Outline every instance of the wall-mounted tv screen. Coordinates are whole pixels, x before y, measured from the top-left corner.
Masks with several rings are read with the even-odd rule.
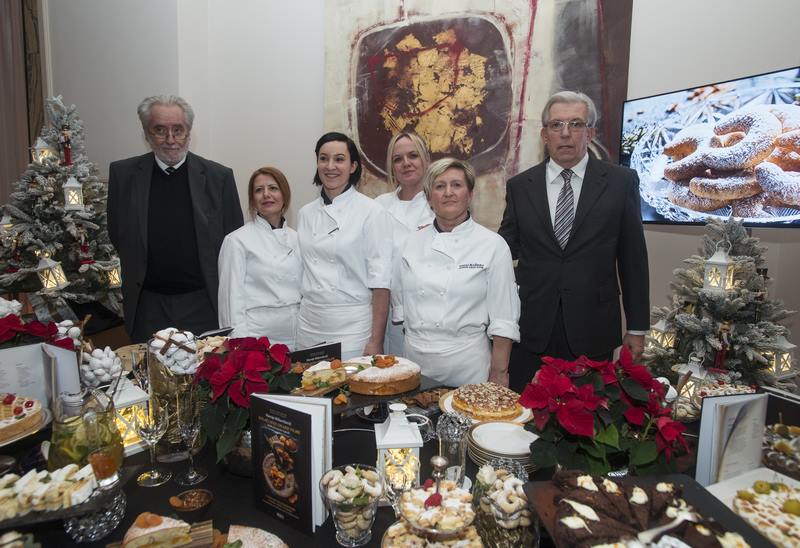
[[[624,102],[620,162],[637,171],[639,176],[643,221],[649,223],[704,223],[708,217],[741,217],[748,226],[800,226],[800,67],[788,69]]]

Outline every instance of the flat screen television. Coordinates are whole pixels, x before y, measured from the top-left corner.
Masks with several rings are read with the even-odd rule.
[[[747,226],[800,227],[800,135],[796,140],[787,132],[800,129],[800,66],[777,71],[624,102],[620,152],[620,163],[637,171],[640,179],[642,216],[645,223],[670,224],[702,224],[709,216],[743,218]]]

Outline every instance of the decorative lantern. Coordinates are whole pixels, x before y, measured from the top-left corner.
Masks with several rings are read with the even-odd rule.
[[[109,288],[114,289],[121,287],[122,283],[121,276],[121,271],[120,266],[118,260],[113,267],[107,272],[107,276]]]
[[[419,450],[423,445],[423,441],[417,425],[409,422],[405,414],[406,404],[396,403],[389,406],[390,412],[389,418],[383,423],[375,424],[375,436],[378,455],[376,467],[387,481],[392,481],[394,475],[400,471],[404,474],[406,486],[411,487],[419,484]]]
[[[12,218],[7,214],[0,219],[0,237],[4,246],[10,246],[14,238]]]
[[[126,457],[142,451],[148,446],[137,435],[134,425],[136,416],[143,416],[146,412],[145,405],[149,398],[148,394],[125,377],[123,377],[114,399],[114,403],[116,411],[116,417],[115,421],[123,441],[124,453]]]
[[[779,379],[785,379],[794,376],[796,373],[793,367],[792,353],[796,346],[787,340],[783,335],[779,335],[776,339],[776,344],[779,350],[765,352],[763,355],[768,360],[770,364],[768,368],[769,372]]]
[[[655,324],[651,326],[648,344],[650,346],[657,345],[662,348],[670,348],[674,347],[676,333],[668,329],[666,321],[662,319]]]
[[[34,146],[30,148],[32,162],[40,164],[47,158],[51,158],[56,156],[55,151],[47,145],[47,143],[39,136]]]
[[[718,292],[725,292],[733,289],[734,285],[733,281],[734,269],[734,263],[726,251],[717,246],[716,252],[709,258],[705,262],[703,284],[703,289]]]
[[[52,260],[47,253],[42,253],[36,269],[44,290],[59,290],[67,287],[68,282],[60,263]]]
[[[82,186],[74,176],[70,176],[67,181],[63,186],[65,203],[64,208],[68,211],[82,211],[84,208]]]
[[[678,372],[681,378],[689,376],[679,391],[679,398],[691,402],[696,395],[700,386],[704,383],[708,373],[706,369],[702,364],[702,360],[694,354],[691,354],[687,363],[677,365],[672,369]]]

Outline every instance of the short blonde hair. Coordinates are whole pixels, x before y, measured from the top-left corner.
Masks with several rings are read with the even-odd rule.
[[[255,219],[257,208],[254,198],[254,191],[255,181],[259,175],[271,176],[277,184],[281,192],[284,201],[283,208],[281,212],[283,214],[288,210],[291,199],[291,190],[287,179],[283,173],[278,169],[274,167],[262,167],[253,172],[249,180],[248,187],[248,204],[251,217]]]
[[[394,135],[390,141],[387,150],[387,159],[386,163],[387,181],[394,189],[398,186],[393,173],[393,151],[396,144],[400,139],[405,138],[410,140],[423,160],[425,169],[430,165],[430,154],[426,144],[422,138],[413,131],[404,131]]]
[[[464,174],[468,189],[471,193],[474,191],[476,176],[475,172],[472,166],[466,161],[453,158],[442,158],[430,164],[424,178],[423,185],[423,189],[427,198],[430,199],[432,188],[434,181],[446,171],[451,168],[460,169]]]

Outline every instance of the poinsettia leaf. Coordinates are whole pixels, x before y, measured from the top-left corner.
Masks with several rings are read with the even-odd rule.
[[[624,401],[618,400],[611,405],[610,410],[612,418],[615,423],[619,422],[622,418],[628,406]]]
[[[637,467],[649,464],[655,461],[658,455],[656,442],[651,440],[638,443],[632,446],[630,452],[630,460],[631,464]]]
[[[231,451],[238,440],[246,424],[249,417],[249,410],[237,407],[231,410],[225,421],[223,430],[216,443],[217,461],[218,462]]]
[[[619,442],[619,433],[614,423],[612,423],[602,430],[598,432],[594,439],[596,442],[601,443],[616,449],[620,449]]]
[[[596,412],[601,421],[603,426],[606,426],[613,423],[613,416],[609,410],[599,406]]]
[[[531,451],[530,458],[531,462],[538,468],[546,468],[554,466],[557,462],[557,452],[556,447],[552,442],[546,441],[540,438],[531,443],[530,447]]]
[[[574,469],[585,470],[589,467],[585,456],[577,452],[578,444],[565,441],[561,441],[557,447],[557,459],[559,464],[566,469]]]
[[[672,459],[667,463],[664,458],[659,458],[650,463],[636,467],[636,475],[663,475],[676,473],[677,471],[676,459]]]
[[[589,455],[586,459],[588,466],[588,472],[593,475],[600,476],[607,474],[610,470],[610,468],[604,459],[594,458]]]
[[[637,382],[630,378],[623,378],[620,382],[622,388],[628,396],[636,400],[647,403],[649,400],[649,393]]]
[[[610,401],[618,401],[620,398],[620,390],[619,386],[612,384],[608,384],[610,385],[606,385],[604,389],[606,397],[608,397]]]
[[[605,459],[605,451],[598,446],[593,443],[589,442],[579,442],[579,448],[585,453],[589,456],[598,459]]]
[[[209,438],[216,439],[222,431],[226,416],[227,411],[224,405],[209,405],[200,412],[201,423]]]
[[[574,378],[573,380],[574,386],[578,387],[589,384],[594,384],[591,375],[582,375],[582,376]]]

